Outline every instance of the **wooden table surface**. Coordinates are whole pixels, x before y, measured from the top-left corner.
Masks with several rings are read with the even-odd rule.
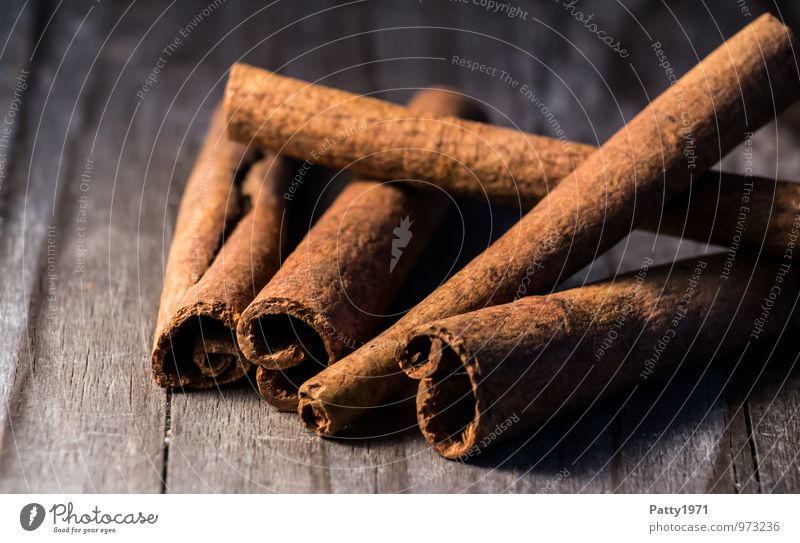
[[[596,13],[597,26],[626,46],[629,58],[621,58],[558,2],[523,3],[524,17],[490,12],[470,1],[357,1],[346,4],[279,1],[269,4],[233,0],[164,2],[91,1],[43,2],[4,0],[0,26],[0,492],[787,492],[800,490],[800,372],[797,368],[798,341],[786,336],[777,347],[670,376],[667,383],[642,388],[487,451],[470,464],[447,462],[427,447],[404,409],[375,423],[397,429],[379,438],[318,439],[303,429],[294,415],[271,411],[249,383],[201,392],[165,392],[151,381],[148,364],[165,260],[181,192],[230,66],[237,59],[356,92],[380,91],[388,99],[404,102],[415,88],[437,83],[453,84],[486,103],[492,122],[548,135],[553,127],[541,108],[544,103],[571,139],[600,144],[669,84],[649,45],[659,40],[679,74],[753,18],[736,2],[670,2],[670,8],[644,0],[579,3],[584,13]],[[456,259],[462,263],[514,221],[520,211],[459,202],[468,223],[464,230],[453,212],[428,253],[426,267],[397,301],[404,306],[430,284],[431,272]],[[720,249],[636,231],[569,283],[635,269],[648,254],[661,262]],[[799,180],[800,110],[794,109],[755,134],[753,173]],[[453,55],[498,68],[537,93],[539,105],[502,79],[454,65]],[[744,5],[752,16],[768,10],[800,28],[800,8],[750,0]],[[742,172],[748,159],[740,147],[723,162],[726,169]],[[303,198],[312,203],[317,188],[306,183]],[[453,241],[468,239],[460,253]]]

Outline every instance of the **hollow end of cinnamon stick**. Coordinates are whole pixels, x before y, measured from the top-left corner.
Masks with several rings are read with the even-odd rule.
[[[297,301],[279,298],[266,298],[255,302],[242,314],[237,331],[237,339],[244,355],[252,363],[257,365],[256,382],[259,393],[271,405],[281,411],[297,411],[299,401],[298,390],[301,384],[326,367],[334,359],[333,346],[329,344],[330,337],[317,331],[327,329],[321,316]]]
[[[325,403],[312,397],[302,390],[299,390],[298,412],[306,428],[321,436],[330,436],[336,431],[332,423],[332,418]]]
[[[327,328],[320,315],[293,299],[265,298],[252,303],[241,316],[237,332],[238,341],[244,355],[253,363],[262,367],[274,370],[282,370],[305,364],[316,366],[318,371],[328,365],[329,361],[335,358],[334,347],[328,344],[326,335],[318,332]]]
[[[397,366],[394,353],[399,341],[378,336],[352,353],[356,358],[343,358],[303,383],[299,390],[299,401],[298,412],[307,429],[321,436],[330,436],[338,434],[349,428],[368,411],[375,413],[392,404],[406,392],[411,396],[417,384],[405,375]],[[373,361],[382,359],[391,363],[376,367],[380,371],[369,375],[354,372],[353,368],[359,369],[366,357]],[[392,390],[391,395],[385,392],[386,387]],[[358,385],[352,386],[355,381]],[[382,400],[377,402],[376,397]]]
[[[242,355],[237,346],[233,318],[228,309],[199,302],[182,309],[173,319],[170,325],[157,340],[153,355],[154,376],[159,385],[171,388],[189,386],[202,388],[236,381],[246,375],[250,368],[250,364]]]
[[[298,390],[301,384],[318,372],[312,364],[301,364],[291,368],[280,370],[274,370],[259,366],[256,373],[256,382],[259,393],[268,403],[280,411],[289,412],[296,412],[299,404],[299,397]]]
[[[231,364],[236,362],[238,355],[238,350],[230,335],[231,330],[226,328],[221,322],[205,317],[197,317],[199,333],[194,342],[192,357],[194,365],[199,368],[200,372],[207,377],[215,378],[221,375]],[[204,319],[209,322],[203,323]]]
[[[476,445],[480,422],[480,408],[477,390],[479,380],[476,374],[479,366],[476,358],[459,342],[445,330],[427,329],[425,334],[413,336],[401,354],[406,373],[419,376],[420,380],[417,396],[417,418],[419,427],[427,442],[444,457],[454,459],[464,456]]]
[[[457,337],[445,329],[436,327],[434,335],[416,335],[411,337],[407,343],[399,345],[396,357],[402,370],[410,377],[414,379],[421,379],[430,376],[442,367],[451,365],[451,361],[443,358],[454,354],[466,361],[470,359],[467,349]]]

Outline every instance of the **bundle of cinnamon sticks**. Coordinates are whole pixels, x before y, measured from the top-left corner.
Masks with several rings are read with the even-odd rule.
[[[656,98],[599,148],[489,125],[478,103],[449,88],[422,89],[406,107],[297,80],[243,64],[232,66],[226,90],[184,192],[166,268],[151,365],[156,382],[165,387],[206,388],[251,377],[263,398],[280,410],[297,412],[305,426],[322,436],[333,435],[409,393],[415,394],[419,427],[431,446],[448,459],[468,458],[482,448],[589,405],[719,355],[732,355],[784,331],[800,293],[795,247],[800,233],[800,184],[709,170],[731,149],[800,96],[800,78],[794,58],[796,44],[792,31],[766,14],[734,35]],[[390,326],[383,317],[422,253],[453,198],[476,198],[529,210],[517,224]],[[639,271],[570,290],[556,291],[558,285],[638,227],[730,247],[736,250],[657,266],[647,257]],[[363,178],[349,184],[290,252],[282,235],[295,212],[293,196],[313,164],[350,171]]]

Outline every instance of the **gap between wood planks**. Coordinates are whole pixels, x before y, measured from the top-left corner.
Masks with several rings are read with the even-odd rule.
[[[168,487],[168,477],[169,451],[171,439],[171,421],[172,391],[169,389],[165,389],[165,411],[162,458],[162,467],[160,493],[163,494],[167,493]]]

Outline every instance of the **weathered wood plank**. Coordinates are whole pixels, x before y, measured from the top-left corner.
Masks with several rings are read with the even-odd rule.
[[[36,13],[30,9],[23,9],[24,1],[17,1],[7,7],[10,16],[0,21],[0,105],[3,127],[0,133],[0,236],[0,274],[6,279],[0,283],[0,345],[4,346],[0,355],[0,442],[5,431],[7,402],[13,382],[17,358],[17,351],[27,314],[31,290],[36,279],[35,260],[22,261],[24,247],[37,254],[44,239],[40,230],[25,229],[25,176],[23,172],[27,167],[24,157],[24,129],[31,124],[24,117],[30,108],[25,105],[30,92],[27,88],[33,84],[31,60],[39,33],[43,30]],[[28,212],[37,218],[47,212],[45,205]]]
[[[750,373],[751,378],[746,381],[750,395],[743,406],[752,438],[748,443],[756,468],[743,481],[743,485],[765,493],[781,492],[794,494],[800,484],[800,459],[797,436],[800,431],[800,374],[798,362],[800,358],[800,345],[795,338],[787,337],[763,367],[754,367]]]
[[[36,268],[36,280],[9,403],[10,413],[0,461],[0,485],[4,489],[36,492],[77,491],[156,492],[160,489],[163,392],[154,389],[143,365],[149,344],[143,332],[138,288],[153,290],[157,284],[151,275],[136,277],[142,262],[152,261],[156,239],[137,235],[138,220],[151,220],[134,206],[142,190],[142,172],[134,148],[144,148],[151,140],[151,131],[135,134],[129,128],[136,109],[133,94],[142,81],[140,73],[124,71],[128,42],[103,43],[131,21],[124,19],[126,6],[83,4],[64,5],[54,17],[37,53],[36,78],[28,103],[31,128],[26,130],[26,147],[30,149],[30,171],[20,167],[21,182],[29,184],[24,210],[44,207],[46,213],[31,213],[26,225],[43,237],[38,252],[21,255]],[[137,260],[137,246],[149,254]]]

